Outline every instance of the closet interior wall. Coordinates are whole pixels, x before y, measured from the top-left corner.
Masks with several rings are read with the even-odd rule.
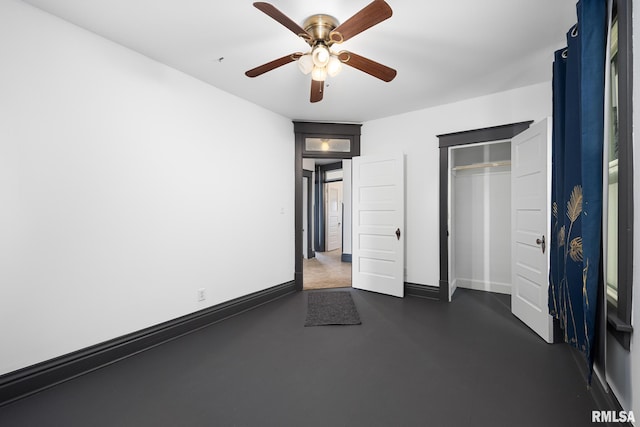
[[[453,289],[459,287],[507,294],[511,294],[511,161],[511,145],[509,141],[504,141],[461,147],[451,149],[451,217],[452,221],[450,242],[453,258],[451,275]]]

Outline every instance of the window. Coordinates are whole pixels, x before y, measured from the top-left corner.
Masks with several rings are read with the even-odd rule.
[[[607,275],[607,300],[614,308],[618,306],[618,211],[619,199],[618,195],[619,157],[619,148],[618,83],[619,79],[618,60],[618,20],[616,16],[612,24],[611,38],[611,52],[610,61],[611,65],[610,86],[610,109],[609,113],[610,119],[608,149],[608,206]]]
[[[305,140],[304,152],[338,152],[347,153],[351,151],[351,139],[345,138],[315,138],[307,137]]]
[[[610,95],[611,105],[609,113],[610,121],[608,149],[609,160],[608,171],[609,180],[608,193],[607,256],[607,275],[606,280],[608,315],[608,329],[626,350],[630,348],[632,295],[633,249],[633,163],[632,140],[632,89],[631,0],[615,0],[611,36],[611,54]]]

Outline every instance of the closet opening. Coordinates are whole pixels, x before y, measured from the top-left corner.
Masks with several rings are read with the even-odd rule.
[[[450,148],[450,166],[449,170],[450,206],[449,248],[450,256],[450,285],[452,294],[458,288],[463,288],[511,295],[511,142],[506,140],[467,145]]]
[[[511,195],[510,183],[511,171],[511,140],[530,127],[533,121],[527,121],[498,126],[438,135],[440,154],[439,225],[440,269],[439,292],[440,300],[450,302],[456,287],[487,290],[504,294],[510,293],[511,280],[509,273],[511,266],[510,245],[503,243],[510,241]]]

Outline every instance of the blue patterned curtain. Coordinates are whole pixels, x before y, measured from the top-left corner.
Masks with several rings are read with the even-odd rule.
[[[556,51],[553,72],[553,132],[552,155],[552,223],[550,253],[551,257],[549,303],[550,313],[559,320],[564,333],[564,340],[584,353],[592,373],[594,350],[596,307],[598,283],[602,274],[600,266],[602,250],[602,165],[603,153],[605,65],[606,57],[607,7],[606,0],[581,0],[577,5],[577,24],[567,32],[567,48]]]

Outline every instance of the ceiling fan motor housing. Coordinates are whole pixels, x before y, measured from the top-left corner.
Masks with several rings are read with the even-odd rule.
[[[319,42],[325,44],[330,41],[330,33],[339,26],[339,22],[335,17],[324,14],[317,14],[311,16],[304,21],[303,27],[312,37],[315,44]]]

